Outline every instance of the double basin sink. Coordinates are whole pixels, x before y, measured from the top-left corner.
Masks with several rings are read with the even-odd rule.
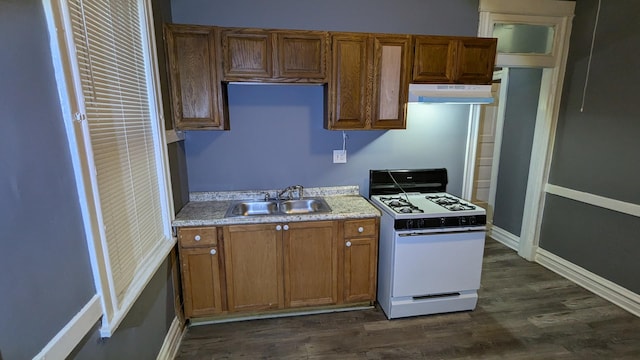
[[[308,198],[287,200],[269,200],[265,201],[253,200],[243,200],[232,203],[226,213],[225,217],[238,217],[247,216],[270,215],[294,215],[320,213],[324,213],[331,212],[331,209],[323,198],[313,197]]]

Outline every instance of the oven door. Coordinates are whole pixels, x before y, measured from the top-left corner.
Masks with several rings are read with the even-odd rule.
[[[395,246],[392,297],[417,297],[455,293],[468,290],[477,290],[480,285],[481,272],[485,235],[485,231],[466,231],[462,232],[432,233],[395,233]]]

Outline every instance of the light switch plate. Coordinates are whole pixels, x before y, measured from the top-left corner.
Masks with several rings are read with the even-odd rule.
[[[347,154],[346,150],[333,150],[333,163],[346,163],[347,161]]]

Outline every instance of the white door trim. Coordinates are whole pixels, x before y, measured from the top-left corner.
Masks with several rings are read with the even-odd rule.
[[[465,164],[462,189],[462,198],[471,201],[473,197],[474,180],[474,176],[476,164],[476,159],[479,135],[480,117],[481,109],[479,104],[470,104],[468,132],[467,139]]]
[[[553,148],[562,89],[568,53],[568,46],[571,30],[574,2],[543,0],[534,5],[530,1],[480,0],[480,19],[478,36],[492,37],[494,19],[494,15],[499,14],[501,21],[508,20],[511,13],[521,23],[530,17],[532,23],[539,23],[540,16],[555,17],[554,62],[553,67],[545,68],[543,74],[531,155],[520,238],[517,254],[533,262],[538,247],[541,222],[545,196],[544,187],[547,183]],[[496,66],[519,66],[527,61],[523,61],[516,64],[502,63],[497,63]],[[531,56],[521,54],[522,59],[526,59]]]

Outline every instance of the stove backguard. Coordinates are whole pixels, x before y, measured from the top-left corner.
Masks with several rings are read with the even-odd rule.
[[[369,196],[374,195],[396,194],[404,192],[417,192],[422,193],[445,192],[448,181],[447,172],[446,168],[438,168],[436,169],[406,169],[384,170],[370,170],[369,192]]]

